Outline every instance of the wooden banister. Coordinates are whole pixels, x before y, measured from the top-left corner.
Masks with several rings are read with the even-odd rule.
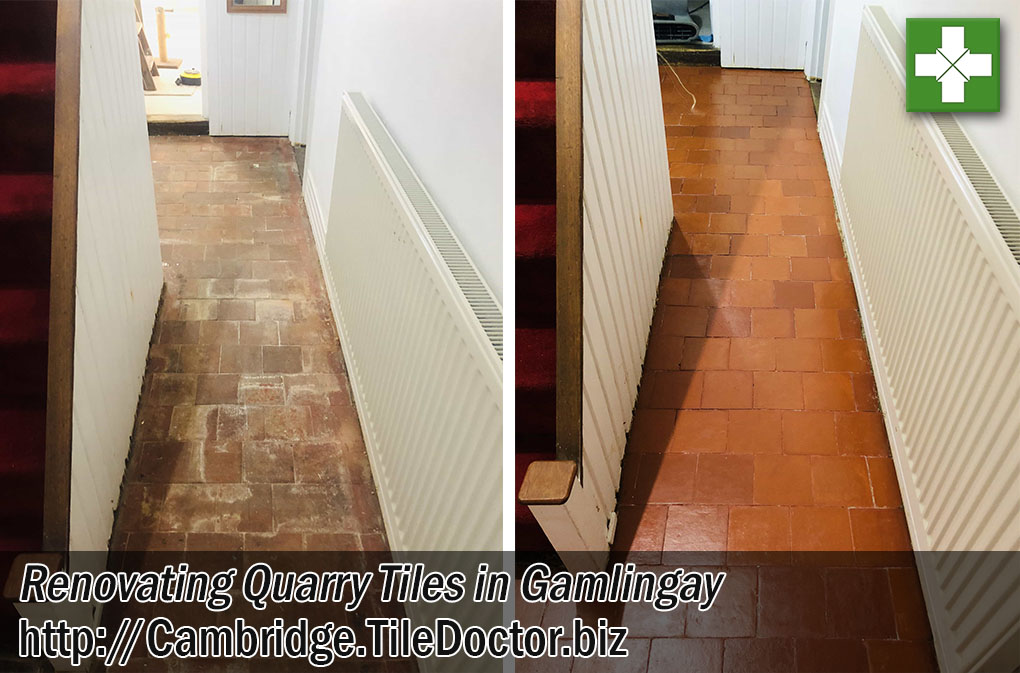
[[[80,62],[82,0],[58,0],[55,69],[55,92],[53,194],[46,414],[45,473],[43,516],[43,550],[51,552],[64,552],[68,550],[71,476],[71,457],[77,231]]]
[[[556,288],[556,459],[576,462],[578,478],[583,478],[582,463],[582,279],[583,230],[582,213],[583,174],[582,47],[582,0],[556,0]]]

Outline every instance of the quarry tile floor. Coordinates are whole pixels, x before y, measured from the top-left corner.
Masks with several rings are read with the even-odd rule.
[[[530,662],[517,670],[742,672],[789,671],[936,671],[934,652],[896,478],[836,217],[809,89],[802,72],[676,67],[680,79],[697,97],[696,108],[668,68],[660,69],[675,217],[623,469],[614,556],[646,568],[727,566],[730,574],[715,606],[704,614],[693,608],[666,615],[628,604],[619,621],[630,628],[630,656],[619,662],[580,660]],[[518,603],[518,611],[530,623],[570,625],[575,610]],[[577,609],[600,615],[600,607]]]
[[[387,542],[367,456],[304,207],[293,151],[283,139],[184,137],[153,137],[150,143],[166,289],[154,332],[113,544],[115,550],[387,550]]]

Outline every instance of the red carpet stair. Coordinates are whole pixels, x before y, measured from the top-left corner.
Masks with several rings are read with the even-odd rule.
[[[42,531],[43,484],[52,191],[56,1],[41,0],[5,0],[0,3],[0,237],[0,369],[0,519],[0,581],[6,579],[9,564],[17,552],[40,550]],[[3,603],[0,607],[0,652],[4,652],[15,633],[13,607]]]
[[[516,257],[516,483],[518,489],[530,462],[555,458],[555,245],[556,241],[555,124],[555,3],[551,0],[516,0]],[[527,507],[517,504],[515,519],[518,550],[543,551],[551,549],[548,541]]]

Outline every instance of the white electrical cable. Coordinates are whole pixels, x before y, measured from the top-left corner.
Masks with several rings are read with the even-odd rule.
[[[656,54],[670,70],[680,85],[688,95],[690,95],[693,101],[690,110],[692,112],[694,111],[697,101],[696,96],[687,88],[679,77],[672,65],[665,58],[657,49]]]

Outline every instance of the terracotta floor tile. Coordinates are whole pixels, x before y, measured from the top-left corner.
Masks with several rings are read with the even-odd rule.
[[[813,502],[812,491],[812,472],[810,458],[806,456],[774,455],[754,455],[754,478],[753,501],[755,505],[808,505]]]
[[[823,367],[825,371],[848,372],[862,373],[871,371],[866,348],[862,339],[850,339],[830,340],[826,339],[821,341]]]
[[[722,672],[723,640],[715,638],[685,638],[681,639],[674,638],[670,639],[652,639],[647,671],[674,671],[678,673],[718,673]]]
[[[706,332],[708,336],[717,337],[748,337],[751,333],[751,310],[747,308],[731,307],[727,308],[716,308],[708,309]]]
[[[307,221],[300,205],[300,184],[288,145],[277,139],[152,138],[151,143],[166,280],[165,297],[149,362],[114,539],[138,549],[304,549],[306,533],[320,536],[327,548],[388,548],[363,441],[350,396]],[[234,165],[241,152],[252,153],[242,172]]]
[[[728,422],[728,415],[726,411],[683,409],[677,412],[675,424],[668,447],[669,451],[693,453],[707,452],[716,453],[725,451]]]
[[[688,408],[695,408],[700,407],[705,373],[694,371],[660,371],[655,373],[652,381],[651,404],[654,408],[667,408],[671,409]]]
[[[729,415],[729,423],[727,439],[727,450],[730,453],[775,454],[782,452],[782,417],[780,411],[758,410],[730,410]]]
[[[705,371],[704,376],[704,389],[701,401],[701,407],[712,409],[731,409],[750,408],[752,404],[752,373],[737,371]]]
[[[789,258],[781,257],[753,257],[751,265],[751,278],[759,280],[767,280],[784,281],[791,278],[791,267]]]
[[[645,502],[656,504],[679,504],[692,502],[698,460],[698,456],[693,454],[665,454],[661,456],[646,454],[641,461],[638,478],[638,492],[645,497]]]
[[[806,409],[829,410],[850,410],[855,408],[855,404],[852,380],[848,374],[834,373],[824,373],[804,372],[803,377],[804,404]]]
[[[831,277],[829,261],[827,259],[809,258],[794,258],[792,261],[792,269],[791,276],[793,280],[802,281],[828,281]]]
[[[712,278],[732,280],[751,280],[752,260],[757,259],[752,257],[725,255],[717,255],[712,258],[710,274]]]
[[[874,640],[867,643],[868,660],[872,671],[876,673],[936,673],[939,669],[931,641],[879,640]]]
[[[834,416],[832,412],[794,411],[783,411],[783,449],[785,453],[792,454],[825,455],[835,455],[837,451]]]
[[[796,335],[799,338],[840,338],[840,329],[838,311],[831,309],[802,309],[794,309],[794,319]]]
[[[836,456],[812,456],[812,477],[815,503],[820,505],[859,506],[867,507],[873,504],[866,460],[862,457]]]
[[[820,371],[822,367],[822,356],[818,341],[810,339],[779,339],[775,340],[776,354],[776,369],[782,371]]]
[[[683,355],[683,348],[685,337],[676,337],[653,333],[650,337],[645,357],[645,370],[652,370],[664,369],[666,370],[679,369]]]
[[[809,282],[797,281],[777,281],[775,284],[775,306],[789,308],[814,308],[815,303],[814,296],[814,284]]]
[[[852,551],[853,547],[848,509],[844,507],[793,507],[791,511],[792,543],[794,552],[839,551]]]
[[[627,451],[639,453],[665,453],[671,443],[676,422],[676,411],[671,409],[667,410],[655,409],[635,409],[630,432],[628,438]]]
[[[788,308],[759,308],[751,310],[751,334],[756,337],[794,337],[794,316],[792,310]]]
[[[887,569],[896,619],[897,634],[902,638],[912,640],[931,640],[931,631],[927,618],[923,594],[916,568],[909,567],[904,568],[891,568]]]
[[[735,506],[730,508],[727,550],[732,551],[787,551],[791,549],[789,508],[770,506]]]
[[[836,414],[837,441],[840,453],[847,454],[879,456],[889,456],[889,450],[884,421],[880,413],[874,412],[849,412]]]
[[[753,567],[728,567],[727,571],[726,584],[728,592],[721,591],[711,609],[704,611],[693,609],[688,610],[685,634],[688,639],[705,638],[743,638],[755,636],[756,606],[755,598],[758,584],[757,569]]]
[[[895,467],[891,458],[874,456],[867,458],[867,462],[872,488],[875,505],[879,507],[891,507],[895,508],[902,507],[902,502]]]
[[[850,509],[850,515],[855,551],[907,551],[911,550],[910,539],[902,509]]]
[[[748,455],[733,455],[703,454],[698,457],[697,473],[695,481],[694,502],[714,504],[750,504],[753,500],[753,481],[755,457]]]
[[[754,407],[761,409],[803,409],[805,392],[802,386],[802,374],[789,372],[754,372]]]
[[[753,371],[757,370],[770,371],[776,369],[775,341],[771,339],[759,338],[735,338],[730,340],[729,362],[728,367],[735,370]]]
[[[896,637],[896,624],[890,585],[886,568],[854,568],[829,568],[826,572],[826,595],[829,636],[840,638],[868,638],[891,639]]]
[[[681,362],[681,369],[696,370],[727,369],[729,359],[729,338],[704,338],[687,337],[684,342],[683,355]]]
[[[629,551],[649,551],[662,552],[668,511],[668,506],[622,506],[618,512],[618,521],[615,544]]]
[[[797,673],[857,673],[869,670],[868,654],[864,642],[859,639],[798,639],[796,643]]]
[[[663,551],[722,551],[726,549],[728,523],[728,508],[724,506],[700,505],[678,505],[669,507],[666,524]]]
[[[759,615],[757,635],[761,637],[778,637],[819,638],[826,636],[825,590],[824,577],[821,569],[765,566],[761,568],[759,574]]]
[[[661,322],[665,334],[677,336],[705,336],[708,320],[708,309],[701,307],[665,306],[662,311]]]
[[[731,638],[724,642],[724,673],[789,673],[795,670],[795,652],[793,640],[787,639],[742,638]]]

